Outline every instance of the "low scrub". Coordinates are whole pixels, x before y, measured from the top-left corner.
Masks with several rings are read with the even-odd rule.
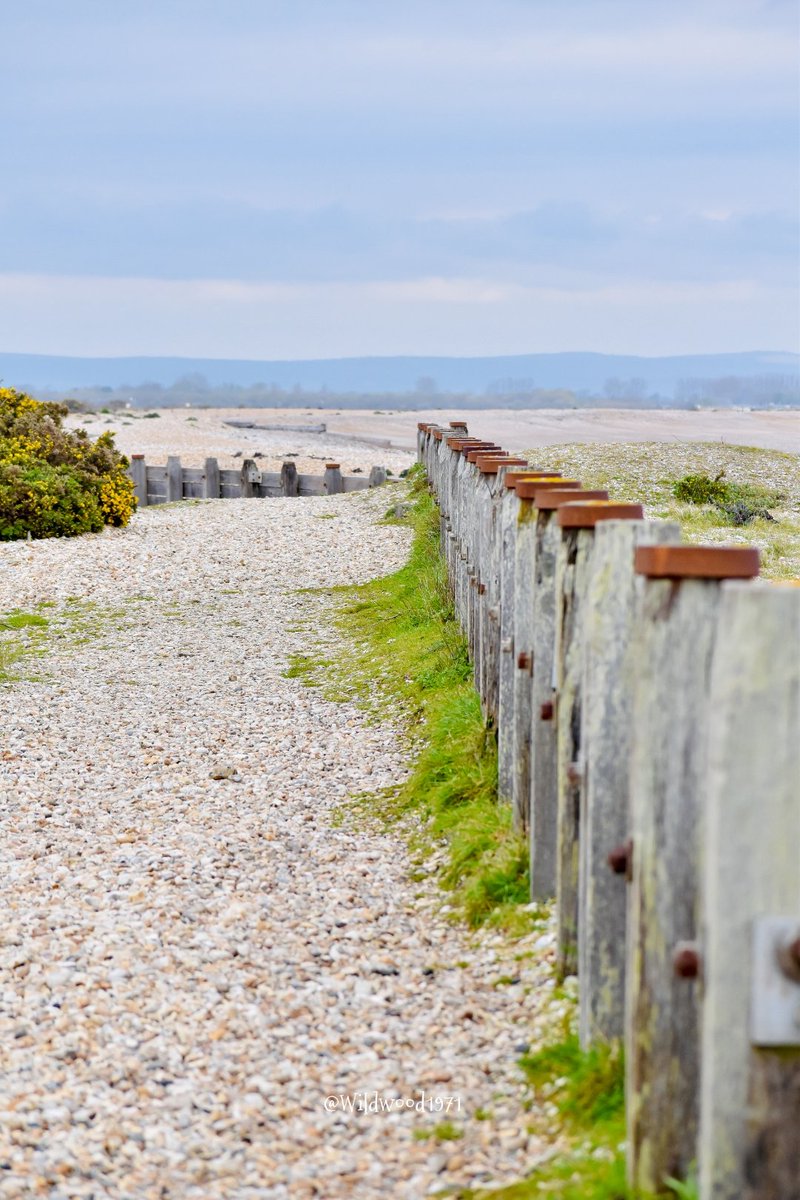
[[[62,425],[68,410],[64,404],[42,403],[14,389],[0,389],[0,540],[69,536],[102,530],[105,525],[124,526],[136,507],[133,486],[127,472],[128,460],[117,451],[109,432],[92,441],[84,430],[68,431]]]
[[[727,517],[732,525],[738,526],[747,524],[757,519],[774,520],[768,509],[780,503],[784,497],[778,492],[753,484],[745,484],[726,481],[724,469],[713,478],[705,474],[688,474],[675,481],[672,486],[673,495],[681,502],[696,505],[713,504]]]

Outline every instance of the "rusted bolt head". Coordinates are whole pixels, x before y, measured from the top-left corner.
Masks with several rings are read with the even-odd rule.
[[[616,847],[609,853],[607,860],[611,869],[615,874],[630,877],[632,865],[633,843],[630,839]]]
[[[554,713],[554,707],[553,703],[548,701],[543,703],[540,708],[540,719],[543,721],[549,721],[553,719]]]
[[[784,976],[796,982],[800,982],[800,931],[795,935],[778,947],[778,961]]]
[[[576,762],[571,762],[566,769],[566,778],[570,785],[576,786],[582,782],[582,773],[578,763]]]
[[[696,942],[685,941],[677,943],[673,955],[673,970],[676,977],[684,979],[698,979],[700,972],[700,955]]]
[[[529,671],[532,666],[532,657],[530,653],[522,651],[517,655],[517,669],[525,671]]]
[[[479,595],[484,595],[486,592],[486,585],[483,583],[479,583],[477,586]]]

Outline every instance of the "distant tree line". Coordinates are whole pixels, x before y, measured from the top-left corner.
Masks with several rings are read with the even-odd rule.
[[[607,379],[600,392],[538,387],[533,379],[504,378],[492,382],[482,393],[441,390],[434,378],[420,377],[412,391],[402,392],[365,392],[278,386],[273,383],[255,383],[249,386],[210,384],[202,374],[189,374],[166,386],[153,381],[116,387],[98,386],[63,391],[41,390],[39,398],[66,401],[73,410],[184,407],[250,407],[397,410],[411,410],[458,407],[466,410],[493,407],[513,409],[559,408],[588,409],[603,407],[630,408],[691,408],[716,407],[780,408],[800,405],[800,377],[787,375],[735,376],[713,379],[680,379],[672,396],[649,390],[645,378]]]

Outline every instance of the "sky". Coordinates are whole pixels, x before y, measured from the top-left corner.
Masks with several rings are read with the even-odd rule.
[[[409,0],[393,4],[365,0],[0,0],[0,164],[0,350],[81,355],[164,354],[265,359],[394,354],[484,355],[586,350],[649,355],[799,348],[798,10],[794,0]]]

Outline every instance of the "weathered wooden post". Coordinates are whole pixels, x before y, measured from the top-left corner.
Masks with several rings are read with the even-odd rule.
[[[634,681],[631,647],[636,611],[637,577],[634,573],[634,549],[639,543],[679,543],[680,526],[667,522],[632,520],[604,520],[596,526],[585,604],[581,722],[581,794],[578,944],[579,1030],[582,1045],[622,1038],[624,1027],[627,841],[629,836],[628,780]]]
[[[218,461],[216,458],[206,458],[204,468],[204,487],[205,497],[209,499],[218,499],[220,496],[220,477]]]
[[[173,502],[183,500],[183,479],[181,461],[179,457],[175,456],[169,456],[167,460],[166,469],[166,502]]]
[[[800,1200],[800,793],[800,586],[723,584],[708,704],[710,719],[704,846],[701,947],[702,1003],[702,1072],[699,1163],[701,1200]]]
[[[642,505],[611,501],[605,490],[585,491],[576,501],[559,504],[555,518],[561,534],[556,556],[556,613],[554,657],[557,801],[557,867],[556,890],[557,938],[557,967],[562,977],[578,972],[579,874],[579,855],[583,768],[581,734],[584,629],[586,618],[586,600],[596,524],[608,519],[631,520],[644,518]]]
[[[343,489],[342,477],[339,463],[329,462],[325,464],[325,470],[323,478],[323,489],[324,493],[329,495],[341,493]]]
[[[456,590],[456,559],[458,544],[458,496],[455,491],[455,481],[461,448],[470,440],[459,435],[449,435],[445,441],[449,452],[445,463],[443,481],[443,507],[445,518],[442,550],[446,558],[449,584],[455,600]]]
[[[697,957],[699,874],[699,814],[705,783],[705,760],[709,715],[708,694],[722,578],[750,578],[758,573],[758,550],[743,547],[667,546],[639,546],[635,552],[635,570],[646,579],[636,637],[634,716],[631,755],[632,882],[629,890],[626,1035],[626,1083],[630,1182],[635,1189],[657,1191],[669,1175],[684,1179],[696,1157],[699,1084]]]
[[[418,462],[423,462],[425,439],[425,435],[427,431],[427,422],[418,422],[417,429],[417,458]]]
[[[466,461],[463,478],[463,522],[466,582],[465,593],[465,633],[471,659],[474,665],[475,659],[477,632],[477,591],[479,575],[479,565],[477,557],[477,545],[479,534],[479,527],[476,515],[477,485],[479,473],[476,463],[477,457],[489,449],[500,449],[492,447],[483,447],[477,450],[468,450],[464,457]]]
[[[579,481],[559,478],[527,480],[522,476],[515,484],[518,506],[515,542],[513,638],[514,642],[513,719],[513,756],[512,803],[515,822],[520,829],[530,830],[532,857],[539,852],[542,830],[533,831],[531,807],[533,697],[539,662],[535,650],[540,619],[535,582],[537,571],[537,525],[539,513],[536,504],[536,496],[554,488],[575,493],[580,487]],[[539,889],[541,879],[540,872],[531,883],[533,899],[542,899],[553,894],[552,890],[544,895]]]
[[[452,478],[450,484],[450,509],[449,520],[452,528],[453,540],[451,552],[454,572],[454,594],[456,610],[462,630],[466,630],[467,623],[468,567],[467,529],[468,498],[467,477],[467,454],[469,450],[479,448],[483,444],[472,439],[465,439],[455,446],[455,459],[452,469]]]
[[[498,796],[501,801],[513,804],[514,757],[515,753],[514,684],[516,669],[514,642],[514,608],[516,543],[520,501],[516,495],[517,480],[544,480],[558,478],[558,473],[549,474],[542,471],[504,469],[502,473],[502,495],[499,520],[500,562],[499,588],[500,600],[500,647],[498,677]],[[516,823],[521,830],[523,818],[527,829],[527,803],[524,814],[515,812]]]
[[[510,468],[527,466],[527,459],[508,455],[500,457],[490,454],[478,457],[476,464],[480,472],[476,511],[478,535],[477,558],[479,563],[478,582],[478,659],[476,663],[476,682],[487,719],[495,724],[497,715],[500,598],[499,593],[499,501],[502,494],[502,473]]]
[[[555,895],[557,875],[557,782],[555,726],[554,661],[556,606],[555,585],[556,554],[560,540],[560,530],[553,516],[560,504],[577,497],[578,482],[561,480],[554,488],[542,489],[531,486],[536,513],[534,535],[535,546],[533,582],[532,586],[536,618],[533,633],[533,687],[531,693],[530,767],[530,852],[532,897],[547,900]]]
[[[456,475],[456,483],[458,518],[458,574],[457,605],[462,628],[470,645],[472,636],[472,608],[475,571],[474,558],[474,524],[473,520],[474,500],[474,459],[477,453],[500,449],[490,443],[481,442],[477,447],[468,443],[462,445]]]
[[[368,479],[368,486],[371,488],[381,486],[387,481],[387,472],[385,467],[379,466],[372,466]]]
[[[133,454],[131,458],[129,472],[132,480],[138,507],[144,507],[148,505],[145,456],[142,454]]]
[[[249,458],[244,460],[241,468],[240,477],[241,494],[242,498],[255,498],[258,494],[257,487],[261,479],[261,473],[255,461]]]
[[[280,484],[282,493],[284,497],[299,497],[299,478],[295,461],[289,460],[285,460],[282,465],[280,475]]]

